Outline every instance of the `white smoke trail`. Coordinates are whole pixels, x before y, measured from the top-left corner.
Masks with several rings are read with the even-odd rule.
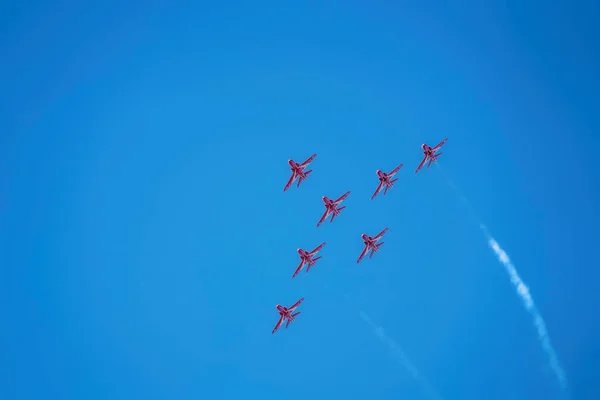
[[[375,334],[383,343],[387,345],[395,359],[406,368],[409,373],[416,379],[418,378],[418,372],[416,368],[412,363],[407,357],[401,347],[391,338],[387,335],[385,331],[382,327],[377,325],[371,321],[367,314],[360,310],[360,316],[373,330]]]
[[[397,342],[386,334],[385,330],[380,326],[374,323],[365,312],[359,310],[359,314],[362,320],[372,329],[374,333],[389,349],[394,358],[402,365],[403,365],[410,374],[421,384],[423,389],[432,400],[443,400],[443,399],[424,377],[420,376],[417,369],[411,361],[405,354],[403,350]],[[344,297],[350,304],[351,302],[348,296],[344,294]]]
[[[381,326],[377,325],[371,321],[367,314],[360,310],[360,316],[373,330],[375,334],[383,343],[387,345],[395,359],[406,368],[409,373],[417,380],[420,382],[423,389],[431,400],[443,400],[441,396],[437,392],[424,377],[420,376],[417,369],[406,355],[398,343],[386,334],[385,330]]]
[[[526,310],[530,313],[533,318],[534,325],[537,329],[538,337],[544,350],[549,358],[549,362],[552,369],[556,375],[562,388],[566,389],[568,385],[565,373],[561,366],[556,353],[553,347],[544,321],[541,315],[537,309],[528,288],[520,277],[506,252],[502,249],[496,241],[488,232],[486,226],[480,225],[487,237],[489,246],[493,250],[501,264],[504,266],[518,294],[522,300]]]
[[[499,261],[504,267],[519,296],[522,300],[525,308],[532,316],[542,348],[548,357],[550,366],[556,375],[560,385],[563,389],[567,389],[568,385],[566,375],[560,364],[556,352],[553,347],[544,321],[536,306],[527,286],[520,277],[514,265],[511,261],[507,253],[502,249],[486,227],[477,216],[473,208],[469,202],[438,163],[435,164],[445,176],[447,182],[460,198],[461,202],[467,206],[473,218],[477,221],[487,240],[489,246],[495,254]]]

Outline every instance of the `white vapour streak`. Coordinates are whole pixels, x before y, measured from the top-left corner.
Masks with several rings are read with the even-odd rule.
[[[476,212],[467,199],[453,182],[438,162],[435,166],[444,174],[446,181],[459,197],[461,201],[469,210],[473,219],[477,221],[487,240],[489,247],[493,250],[499,261],[505,268],[519,296],[522,300],[525,308],[533,318],[533,323],[536,328],[542,348],[548,357],[550,366],[557,377],[560,385],[563,389],[567,388],[568,384],[565,372],[562,368],[557,355],[553,347],[544,321],[540,313],[537,309],[527,286],[520,277],[514,265],[511,261],[507,253],[503,250],[492,236],[486,226],[479,219]]]
[[[489,246],[493,250],[501,264],[504,266],[518,294],[522,300],[526,310],[530,313],[533,318],[534,325],[537,329],[538,337],[541,343],[543,349],[549,358],[549,362],[552,369],[556,375],[562,388],[566,389],[568,385],[565,373],[561,366],[556,353],[553,347],[543,319],[536,307],[528,288],[520,277],[506,252],[502,249],[496,241],[488,232],[487,228],[483,224],[481,227],[487,237]]]
[[[380,326],[371,321],[367,314],[360,310],[360,317],[372,328],[374,333],[383,343],[387,345],[391,353],[398,362],[403,365],[412,376],[421,383],[424,390],[431,399],[438,400],[443,400],[437,392],[428,382],[424,377],[420,377],[418,371],[404,352],[398,343],[386,334],[385,330]]]
[[[395,359],[407,369],[411,374],[414,378],[418,378],[418,372],[416,368],[408,358],[407,358],[402,349],[396,342],[387,335],[382,327],[377,325],[371,321],[369,317],[362,311],[360,311],[360,316],[373,330],[375,334],[383,343],[387,345]]]

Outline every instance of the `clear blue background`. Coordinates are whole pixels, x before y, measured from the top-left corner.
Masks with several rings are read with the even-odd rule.
[[[510,256],[531,290],[567,374],[573,399],[600,399],[600,343],[597,247],[599,111],[598,5],[591,1],[464,1],[451,6],[442,1],[173,2],[137,1],[3,2],[0,14],[0,225],[1,311],[0,398],[5,399],[429,399],[420,382],[412,378],[358,315],[361,309],[399,343],[418,369],[444,399],[556,399],[562,392],[541,348],[530,318],[477,225],[437,167],[413,173],[421,158],[420,144],[449,138],[440,162]],[[299,188],[281,192],[290,174],[287,158],[301,161],[316,152],[312,175]],[[363,233],[374,234],[389,226],[382,252],[356,266]],[[292,280],[299,247],[309,249],[326,240],[318,266]],[[339,219],[315,228],[324,207],[320,196],[335,197],[352,190]],[[297,322],[271,336],[277,318],[276,303],[288,305],[305,296]],[[389,170],[404,162],[395,189],[371,202],[377,180],[375,169]]]

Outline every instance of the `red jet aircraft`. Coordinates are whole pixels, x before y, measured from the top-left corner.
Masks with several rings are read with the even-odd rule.
[[[373,254],[378,251],[380,247],[385,243],[383,242],[377,244],[376,242],[383,237],[386,232],[387,232],[389,228],[386,228],[380,232],[380,233],[373,237],[371,237],[363,233],[361,236],[364,242],[365,246],[357,261],[358,264],[363,258],[370,249],[371,251],[369,258],[372,258]]]
[[[415,173],[418,173],[423,166],[428,159],[429,161],[427,168],[429,168],[432,162],[437,162],[437,158],[442,154],[441,152],[436,154],[436,151],[440,149],[444,145],[448,138],[443,139],[437,146],[431,147],[426,144],[422,144],[421,148],[423,148],[424,158],[417,168]]]
[[[287,308],[278,304],[277,303],[276,307],[279,313],[280,317],[272,332],[273,335],[279,328],[283,322],[287,319],[287,322],[285,326],[287,328],[292,321],[295,321],[295,317],[301,313],[299,312],[292,314],[297,307],[303,302],[304,298],[301,299],[291,306],[292,307]]]
[[[336,207],[352,192],[348,191],[338,199],[334,201],[325,196],[322,197],[324,203],[325,203],[326,210],[316,226],[319,227],[322,223],[328,216],[328,215],[332,214],[330,222],[333,222],[334,218],[339,215],[342,209],[346,208],[346,205],[339,208]]]
[[[300,264],[297,268],[292,277],[293,279],[301,271],[305,264],[307,264],[306,273],[308,273],[311,267],[315,265],[316,261],[321,258],[321,256],[313,258],[323,247],[327,242],[323,242],[317,247],[313,250],[309,252],[302,249],[298,249],[297,251],[300,256],[301,260]]]
[[[288,190],[291,185],[296,178],[300,178],[298,180],[297,187],[299,187],[302,181],[306,179],[308,174],[309,174],[313,171],[311,170],[304,172],[304,170],[313,160],[318,154],[314,154],[306,160],[300,164],[292,160],[288,160],[288,164],[290,165],[292,171],[292,175],[284,188],[284,192]]]
[[[401,168],[404,164],[401,164],[389,173],[381,172],[383,171],[377,170],[376,172],[379,178],[379,184],[376,190],[371,199],[373,200],[379,193],[385,185],[384,194],[385,195],[388,189],[393,187],[394,182],[398,181],[398,178],[391,180],[394,176]]]

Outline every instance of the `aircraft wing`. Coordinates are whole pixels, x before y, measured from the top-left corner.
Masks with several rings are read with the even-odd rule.
[[[422,168],[426,161],[427,161],[428,157],[426,154],[425,156],[417,168],[415,172],[416,173],[418,173],[421,168]]]
[[[319,252],[323,247],[326,243],[327,242],[324,242],[322,243],[309,253],[309,255],[313,256]]]
[[[292,184],[294,180],[297,176],[296,172],[294,171],[292,174],[292,175],[284,188],[284,192],[287,191]]]
[[[449,138],[446,138],[442,140],[439,144],[434,147],[433,147],[432,151],[434,151],[434,152],[443,146],[448,139]]]
[[[301,168],[303,168],[305,167],[312,162],[317,155],[318,154],[314,154],[311,156],[301,164],[300,165]]]
[[[277,330],[278,330],[282,323],[284,319],[284,318],[283,314],[279,319],[272,332],[273,335]]]
[[[328,216],[331,210],[327,209],[326,210],[321,218],[318,223],[317,226],[318,227],[323,223]]]
[[[302,258],[301,262],[295,271],[292,277],[293,278],[295,278],[302,269],[305,264],[305,260],[303,259]]]
[[[386,227],[386,228],[382,230],[379,234],[376,235],[373,239],[376,241],[382,238],[385,233],[390,229]]]
[[[358,259],[357,260],[357,264],[362,260],[369,248],[368,244],[367,246],[366,244]]]
[[[380,182],[376,190],[372,196],[371,200],[375,200],[373,199],[378,195],[382,188],[384,183],[384,181],[380,181]]]
[[[398,166],[388,174],[388,178],[391,178],[402,168],[403,164],[401,164]]]
[[[352,191],[348,191],[339,198],[333,202],[335,203],[333,204],[337,205],[343,201],[345,199],[346,199],[351,192]]]
[[[288,311],[291,313],[303,302],[304,298],[302,298],[300,299],[290,307],[289,307]]]

